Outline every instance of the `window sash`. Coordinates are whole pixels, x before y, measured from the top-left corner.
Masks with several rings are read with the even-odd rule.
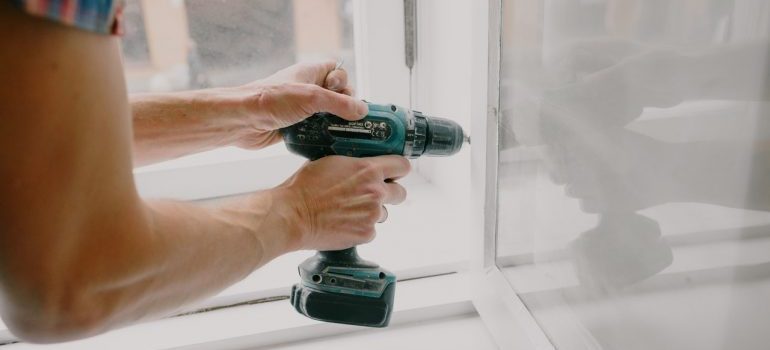
[[[472,81],[472,115],[481,116],[472,119],[473,141],[474,145],[471,153],[473,195],[472,202],[473,230],[471,261],[471,294],[474,305],[487,328],[500,348],[554,349],[543,331],[523,303],[496,264],[497,240],[497,174],[499,151],[498,143],[501,36],[501,0],[489,0],[477,3],[473,8],[472,19],[473,64]]]

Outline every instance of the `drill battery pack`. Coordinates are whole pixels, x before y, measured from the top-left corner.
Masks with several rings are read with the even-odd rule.
[[[290,298],[291,303],[298,312],[310,318],[322,321],[372,327],[385,327],[389,324],[395,292],[395,283],[390,283],[379,298],[326,292],[298,284],[293,285]]]

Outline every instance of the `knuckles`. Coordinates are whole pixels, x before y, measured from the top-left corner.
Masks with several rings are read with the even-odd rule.
[[[313,108],[314,112],[319,112],[319,107],[323,104],[324,100],[323,88],[315,85],[307,84],[302,84],[302,86],[296,88],[301,91],[304,98],[309,105]]]
[[[382,213],[382,205],[378,203],[370,203],[367,205],[366,212],[366,222],[372,224],[376,223],[380,220]]]
[[[387,193],[383,185],[375,183],[363,186],[363,194],[371,200],[375,204],[379,206],[386,197]]]
[[[381,176],[381,171],[375,162],[371,160],[366,159],[362,159],[357,162],[358,171],[363,178],[367,180],[382,181]]]

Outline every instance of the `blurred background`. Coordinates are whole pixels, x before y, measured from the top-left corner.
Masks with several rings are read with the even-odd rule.
[[[127,0],[124,16],[123,54],[129,92],[160,92],[244,84],[269,75],[296,62],[344,58],[351,84],[355,83],[355,58],[353,50],[353,12],[351,0],[151,0]]]

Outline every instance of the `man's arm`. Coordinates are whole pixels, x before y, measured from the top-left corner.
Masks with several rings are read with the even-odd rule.
[[[133,94],[130,99],[134,132],[134,164],[142,165],[225,146],[238,146],[250,149],[260,149],[280,141],[281,137],[276,129],[298,122],[314,112],[327,111],[348,119],[358,119],[369,110],[363,101],[352,99],[346,72],[335,68],[335,62],[298,64],[285,69],[267,78],[240,86],[168,93]]]
[[[382,203],[399,203],[405,195],[402,187],[383,180],[403,176],[409,169],[404,158],[385,157],[367,160],[333,157],[309,164],[283,185],[215,208],[206,209],[183,203],[165,201],[143,202],[137,194],[132,177],[131,145],[132,135],[128,101],[124,88],[117,39],[92,34],[24,16],[0,0],[0,32],[9,33],[0,45],[0,75],[4,81],[0,89],[0,272],[0,314],[14,333],[22,339],[38,342],[60,341],[92,335],[138,320],[171,313],[185,303],[219,291],[276,256],[291,250],[333,246],[340,248],[372,240]],[[335,215],[350,219],[345,227],[326,227]],[[307,191],[307,187],[320,188],[323,192]],[[320,174],[344,174],[327,177]]]
[[[228,218],[226,212],[200,209],[186,204],[157,202],[145,205],[137,195],[132,179],[130,118],[122,74],[117,39],[83,32],[21,15],[1,2],[0,30],[8,35],[0,52],[0,73],[4,84],[0,88],[0,110],[3,117],[0,135],[0,265],[4,319],[18,336],[43,341],[65,339],[94,333],[162,311],[170,311],[189,300],[210,294],[242,278],[260,264],[264,258],[290,249],[288,240],[266,252],[250,225]],[[277,228],[270,242],[281,242],[289,228],[269,213],[266,206],[253,220],[275,222]]]

